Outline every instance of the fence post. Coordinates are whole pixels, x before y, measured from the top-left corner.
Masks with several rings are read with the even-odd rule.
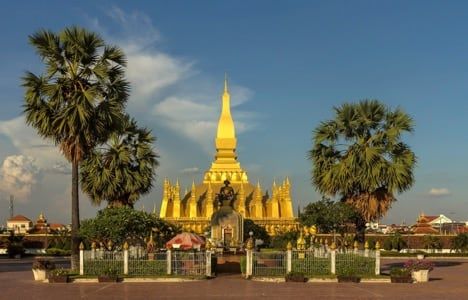
[[[288,242],[287,247],[287,265],[286,272],[289,273],[292,271],[292,246],[291,242]]]
[[[364,256],[367,257],[369,256],[369,245],[368,241],[365,241],[364,248],[365,248],[364,252]]]
[[[336,244],[333,242],[330,247],[331,253],[330,252],[331,262],[331,274],[336,274]]]
[[[125,242],[123,246],[124,264],[124,268],[123,273],[124,275],[128,275],[128,260],[129,256],[128,249],[129,247],[127,242]]]
[[[92,260],[96,259],[96,243],[94,242],[92,242],[91,247],[91,258]]]
[[[171,265],[172,267],[171,261],[172,257],[171,255],[171,251],[169,248],[166,253],[167,272],[168,275],[171,275],[172,274]]]
[[[80,263],[79,268],[79,273],[80,275],[84,275],[84,246],[82,242],[81,242],[79,246],[80,255],[79,259]]]
[[[377,241],[375,245],[375,258],[376,262],[375,263],[375,273],[376,275],[380,275],[380,243]]]
[[[355,241],[354,244],[354,254],[357,254],[358,252],[359,246],[358,241]]]
[[[253,272],[253,242],[251,238],[250,238],[247,243],[246,258],[246,277],[252,276]]]
[[[212,273],[211,275],[211,260],[212,254],[210,250],[208,250],[207,249],[205,258],[206,260],[206,276],[211,277]]]

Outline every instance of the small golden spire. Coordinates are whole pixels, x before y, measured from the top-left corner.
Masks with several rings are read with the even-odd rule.
[[[84,246],[83,242],[80,242],[79,249],[80,250],[84,250]]]
[[[129,248],[129,246],[126,240],[123,245],[123,249],[126,250],[130,249]]]
[[[289,241],[286,248],[288,249],[286,250],[292,250],[293,247],[291,241]]]
[[[369,249],[369,244],[367,240],[366,239],[364,246],[365,249]]]
[[[358,249],[359,246],[358,241],[354,241],[354,246],[353,244],[354,248],[354,249]]]

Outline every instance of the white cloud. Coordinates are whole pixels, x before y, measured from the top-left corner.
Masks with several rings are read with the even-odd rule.
[[[0,133],[6,136],[12,143],[19,152],[21,154],[35,158],[35,163],[40,167],[47,170],[52,165],[58,163],[62,164],[66,162],[62,156],[58,148],[52,142],[42,139],[37,133],[35,129],[27,125],[26,124],[23,116],[18,117],[10,120],[0,121]]]
[[[113,29],[117,28],[119,32],[111,32],[96,19],[91,19],[92,25],[105,36],[105,39],[122,47],[127,56],[128,61],[127,76],[131,84],[131,94],[128,104],[128,110],[138,118],[150,123],[154,122],[170,129],[176,134],[197,144],[208,153],[212,152],[213,140],[220,109],[220,97],[223,85],[222,77],[215,84],[211,78],[196,69],[196,61],[166,53],[157,46],[164,40],[161,34],[152,23],[151,19],[141,12],[125,12],[119,8],[113,6],[108,13],[110,17],[117,25]],[[235,108],[252,97],[252,91],[245,87],[236,85],[230,85],[231,103],[238,133],[248,130],[253,126],[251,122],[255,115],[240,111]]]
[[[451,194],[451,192],[446,188],[431,188],[429,192],[429,195],[434,196],[446,196]]]
[[[15,155],[6,157],[0,170],[0,190],[5,193],[14,195],[20,202],[28,202],[33,186],[38,182],[38,177],[41,169],[39,168],[32,157],[21,155]]]

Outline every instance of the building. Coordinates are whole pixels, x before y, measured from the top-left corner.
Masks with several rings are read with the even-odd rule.
[[[412,232],[415,234],[439,234],[439,230],[435,228],[434,227],[430,222],[434,220],[438,217],[436,216],[427,216],[423,214],[425,213],[421,213],[418,218],[415,225],[412,226]]]
[[[280,183],[273,182],[271,194],[263,191],[259,182],[255,185],[251,184],[246,171],[241,166],[236,154],[237,141],[234,122],[230,112],[230,96],[226,79],[222,99],[222,107],[215,139],[216,154],[210,168],[205,172],[202,182],[198,184],[192,183],[191,191],[181,194],[180,187],[178,180],[174,183],[165,179],[163,185],[163,192],[160,211],[160,217],[168,221],[182,226],[184,230],[202,233],[208,228],[212,214],[219,209],[220,205],[217,200],[217,194],[226,179],[235,190],[234,209],[245,218],[251,219],[256,223],[265,227],[269,234],[273,235],[279,232],[295,229],[298,225],[294,218],[292,205],[290,180],[286,178]]]
[[[12,231],[16,234],[25,234],[29,232],[33,227],[33,222],[28,218],[22,215],[17,215],[7,220],[7,229],[8,231]]]

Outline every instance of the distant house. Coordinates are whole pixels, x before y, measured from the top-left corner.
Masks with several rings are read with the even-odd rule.
[[[7,220],[7,230],[12,231],[17,234],[26,234],[30,230],[33,228],[33,222],[28,218],[22,215],[17,215]]]
[[[431,223],[433,221],[437,219],[439,217],[435,216],[427,216],[423,214],[425,213],[421,213],[418,218],[415,225],[413,225],[411,231],[415,234],[438,234],[439,230],[435,228],[434,227]]]
[[[428,221],[429,221],[428,223],[432,226],[437,228],[443,226],[444,224],[453,223],[453,222],[454,221],[442,214],[438,215],[440,216],[425,216]]]

